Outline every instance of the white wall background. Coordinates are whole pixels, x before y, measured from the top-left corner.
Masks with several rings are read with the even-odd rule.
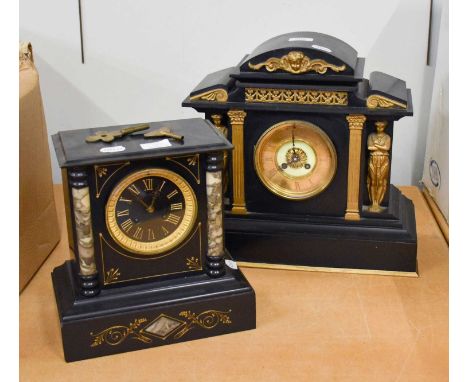
[[[412,90],[415,116],[402,119],[395,127],[392,184],[415,184],[421,179],[424,160],[427,121],[433,82],[433,72],[426,66],[430,0],[389,0],[385,1],[365,0],[304,0],[286,1],[244,0],[230,1],[208,0],[189,1],[119,0],[82,0],[85,58],[85,65],[81,64],[79,30],[78,1],[48,0],[20,0],[20,39],[32,41],[36,63],[39,73],[49,135],[61,130],[200,116],[195,111],[180,106],[182,100],[206,74],[235,64],[264,40],[283,33],[306,30],[331,34],[351,44],[362,57],[366,57],[366,77],[371,71],[379,70],[403,79]],[[54,181],[60,182],[60,174],[51,144]]]
[[[448,0],[438,0],[439,6],[437,15],[440,15],[435,26],[438,28],[439,33],[433,61],[434,74],[433,95],[432,93],[431,106],[428,115],[428,133],[423,178],[423,182],[437,203],[447,220],[449,220],[449,51],[447,42],[449,25],[448,18]],[[430,164],[431,160],[435,160],[440,170],[439,186],[436,186],[432,183],[430,173]]]

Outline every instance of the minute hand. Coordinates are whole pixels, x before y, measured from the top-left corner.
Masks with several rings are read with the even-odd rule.
[[[145,207],[145,209],[148,209],[149,207],[143,200],[141,197],[137,196],[135,197],[137,201]]]
[[[296,153],[295,148],[295,135],[294,133],[295,125],[292,130],[292,145],[293,145],[292,149],[294,154]]]
[[[152,213],[155,211],[155,207],[154,205],[157,198],[159,194],[159,192],[157,191],[155,192],[154,192],[150,205],[146,208],[147,212]]]

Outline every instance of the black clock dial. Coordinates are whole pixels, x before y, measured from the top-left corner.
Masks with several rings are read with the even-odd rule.
[[[128,176],[120,182],[112,192],[106,207],[106,221],[109,232],[116,242],[125,248],[133,252],[143,254],[157,254],[169,250],[179,244],[187,235],[191,229],[196,217],[196,199],[192,189],[184,179],[175,173],[164,169],[150,169],[139,171]]]
[[[179,187],[171,181],[165,178],[154,176],[139,179],[129,185],[122,193],[117,202],[115,212],[117,223],[121,230],[128,236],[136,240],[144,242],[151,242],[162,239],[175,231],[180,224],[185,213],[185,201],[182,193]]]

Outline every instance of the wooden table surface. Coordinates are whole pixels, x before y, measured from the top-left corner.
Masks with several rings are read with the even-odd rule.
[[[59,324],[50,275],[53,268],[69,258],[63,202],[60,187],[56,186],[56,199],[62,235],[62,240],[27,287],[20,296],[20,377],[22,381],[205,381],[380,381],[448,381],[448,247],[421,193],[414,187],[401,187],[402,191],[415,202],[416,209],[418,244],[419,278],[243,268],[244,272],[256,291],[257,301],[257,329],[233,334],[67,364],[63,359]]]

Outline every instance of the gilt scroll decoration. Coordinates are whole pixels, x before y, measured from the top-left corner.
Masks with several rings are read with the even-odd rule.
[[[190,97],[191,102],[192,101],[198,100],[212,102],[219,102],[223,103],[227,101],[228,99],[228,94],[226,90],[224,89],[213,89]]]
[[[229,325],[232,323],[230,316],[231,310],[226,311],[210,310],[197,314],[189,310],[179,312],[178,317],[173,317],[165,314],[161,314],[155,319],[142,328],[148,321],[147,317],[136,318],[127,325],[114,325],[96,333],[90,332],[92,340],[90,347],[96,347],[106,344],[111,346],[115,346],[119,345],[129,338],[135,340],[148,344],[153,343],[153,338],[155,337],[161,340],[165,340],[171,336],[175,339],[179,339],[197,326],[206,330],[210,330],[216,327],[220,324]]]
[[[272,57],[263,62],[256,64],[249,62],[249,68],[255,70],[259,70],[265,67],[268,72],[274,72],[278,70],[282,70],[294,74],[299,74],[311,72],[315,72],[319,74],[325,74],[329,69],[335,72],[341,72],[346,69],[346,65],[342,65],[340,66],[329,63],[322,59],[312,59],[307,56],[301,51],[292,51],[280,58]]]

